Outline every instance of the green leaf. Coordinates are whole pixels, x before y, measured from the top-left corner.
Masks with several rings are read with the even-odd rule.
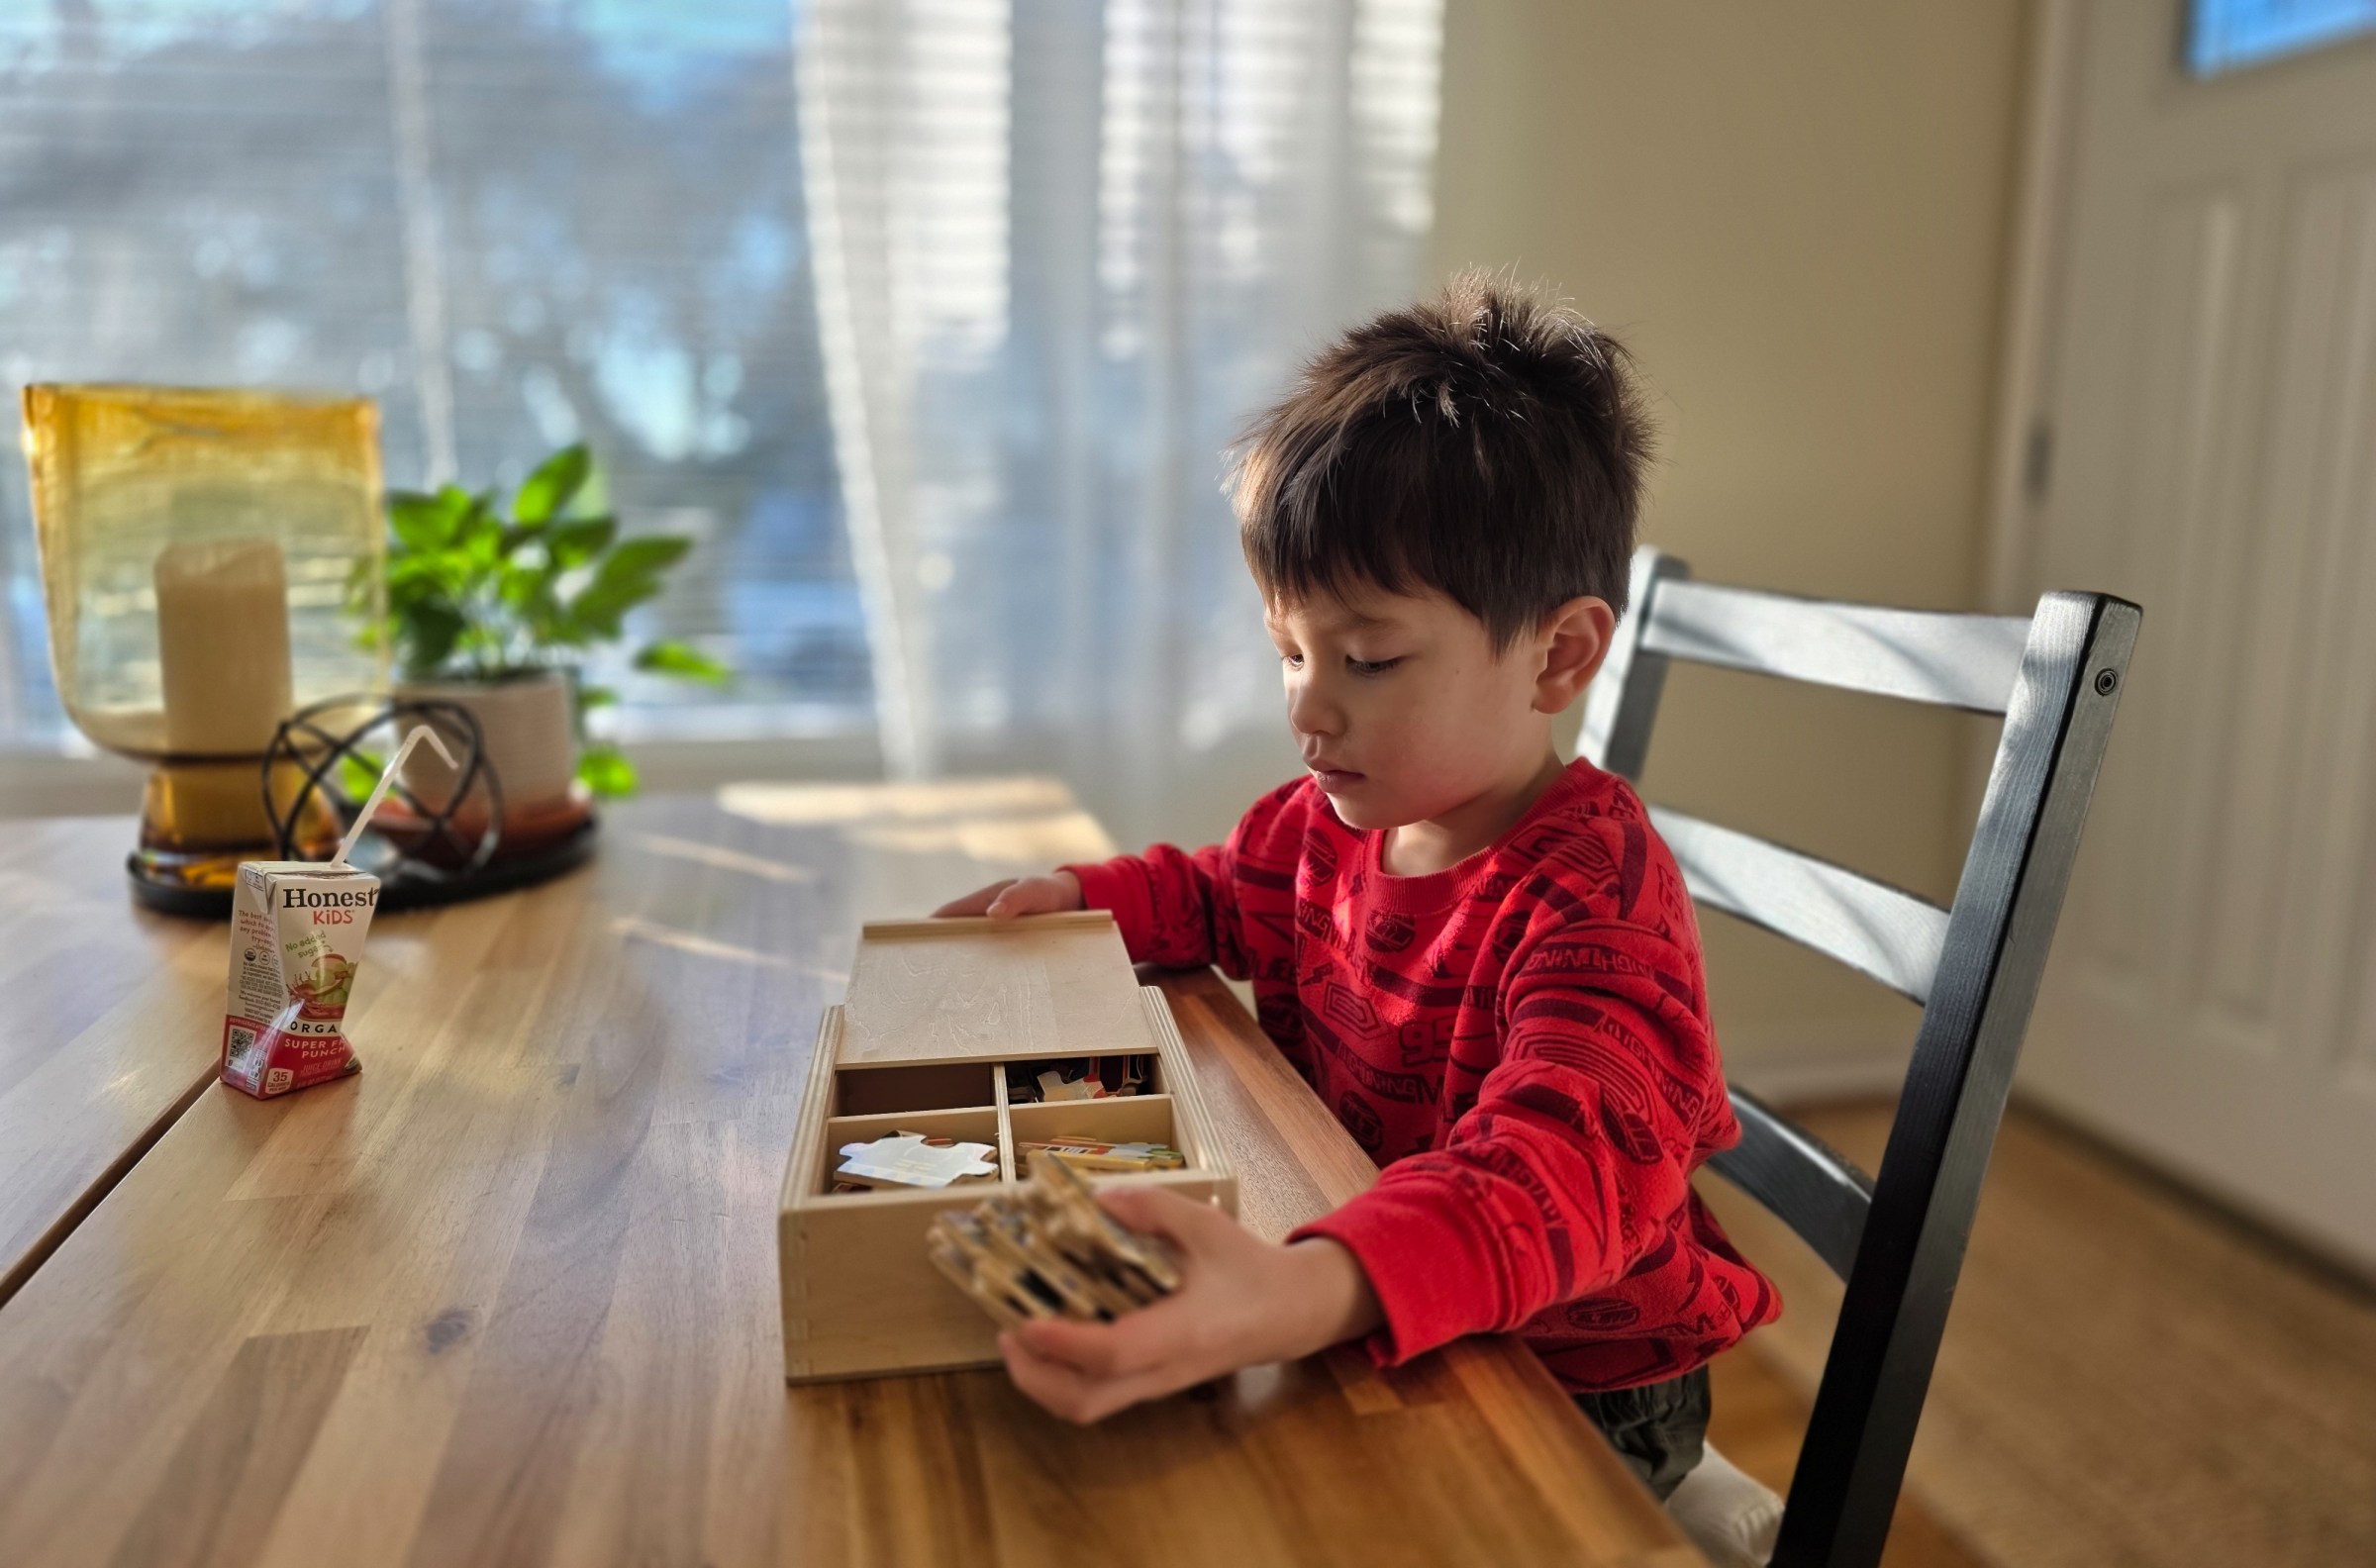
[[[391,560],[385,577],[392,596],[399,590],[458,591],[464,586],[460,564],[448,554],[442,553],[414,555]]]
[[[602,556],[592,580],[569,602],[569,616],[588,632],[605,638],[619,636],[624,616],[629,609],[655,596],[662,587],[657,574],[680,559],[691,547],[692,539],[674,536],[657,536],[624,540]]]
[[[607,516],[559,522],[544,533],[544,541],[549,557],[555,566],[564,570],[586,564],[611,545],[617,531],[617,520]]]
[[[470,498],[464,514],[455,531],[453,542],[461,550],[463,561],[468,568],[482,570],[492,568],[503,553],[504,524],[493,508],[493,492],[489,491]]]
[[[628,539],[620,543],[603,558],[598,569],[601,574],[654,574],[674,564],[690,550],[693,540],[688,537],[660,535]]]
[[[461,611],[448,601],[431,598],[409,609],[397,632],[398,653],[408,673],[420,678],[439,674],[470,627]]]
[[[581,684],[575,689],[578,708],[583,712],[616,705],[619,700],[619,694],[611,688]]]
[[[434,551],[450,542],[471,506],[471,498],[457,487],[448,485],[432,495],[416,492],[391,492],[388,498],[391,526],[400,545],[406,549],[425,552]]]
[[[497,597],[506,606],[530,615],[551,600],[553,579],[557,574],[546,564],[521,565],[508,563],[499,569],[497,580]]]
[[[367,751],[351,750],[342,756],[339,763],[339,787],[350,800],[359,803],[368,797],[385,767],[385,759]]]
[[[617,747],[603,742],[587,746],[578,759],[578,776],[598,798],[617,798],[634,794],[640,785],[637,771]]]
[[[524,481],[513,502],[513,521],[530,529],[539,528],[560,515],[584,484],[593,466],[589,452],[584,443],[575,443],[551,454]]]
[[[667,640],[646,645],[634,658],[634,668],[723,687],[731,678],[731,672],[727,666],[681,641]]]

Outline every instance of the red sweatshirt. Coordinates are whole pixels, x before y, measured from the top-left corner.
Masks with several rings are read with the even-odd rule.
[[[1398,878],[1380,870],[1381,833],[1348,830],[1309,778],[1260,799],[1224,844],[1188,853],[1164,844],[1099,865],[1074,866],[1089,907],[1113,910],[1134,960],[1185,967],[1210,963],[1254,986],[1262,1028],[1383,1170],[1376,1187],[1295,1234],[1332,1236],[1357,1255],[1387,1318],[1369,1349],[1390,1365],[1471,1332],[1519,1329],[1570,1391],[1604,1391],[1685,1373],[1779,1314],[1779,1295],[1734,1249],[1687,1185],[1692,1169],[1738,1138],[1710,1027],[1697,926],[1679,871],[1625,781],[1577,761],[1495,845],[1438,874]]]

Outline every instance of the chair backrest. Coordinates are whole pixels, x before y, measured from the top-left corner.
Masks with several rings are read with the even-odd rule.
[[[1927,1390],[1984,1176],[2142,614],[2135,605],[2104,594],[2047,593],[2031,618],[1925,613],[1815,601],[1691,581],[1685,563],[1645,547],[1633,560],[1629,612],[1586,703],[1582,752],[1602,767],[1639,779],[1669,661],[1680,659],[2005,717],[2004,729],[1959,885],[1950,908],[1756,837],[1654,807],[1651,814],[1697,900],[1823,952],[1921,1003],[1924,1013],[1883,1161],[1874,1179],[1745,1092],[1732,1091],[1743,1140],[1711,1164],[1792,1226],[1846,1282],[1844,1301],[1788,1497],[1773,1563],[1779,1568],[1868,1568],[1879,1561]]]

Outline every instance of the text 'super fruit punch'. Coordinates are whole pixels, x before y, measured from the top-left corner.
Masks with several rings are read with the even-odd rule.
[[[427,740],[451,768],[459,766],[436,733],[424,727],[412,730],[389,762],[329,862],[248,862],[241,864],[231,931],[230,973],[219,1072],[221,1082],[263,1099],[354,1074],[361,1065],[346,1034],[345,1018],[381,887],[378,878],[353,866],[347,858],[413,747]]]
[[[232,959],[220,1071],[221,1081],[262,1099],[354,1073],[360,1065],[345,1033],[345,1016],[380,887],[377,877],[339,863],[248,862],[241,866],[232,924]]]

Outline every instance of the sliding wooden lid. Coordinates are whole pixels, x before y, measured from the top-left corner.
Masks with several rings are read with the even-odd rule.
[[[1012,920],[962,919],[871,923],[864,926],[845,1001],[838,1060],[843,1068],[1138,1053],[1156,1049],[1130,960],[1110,912],[1088,911]]]

